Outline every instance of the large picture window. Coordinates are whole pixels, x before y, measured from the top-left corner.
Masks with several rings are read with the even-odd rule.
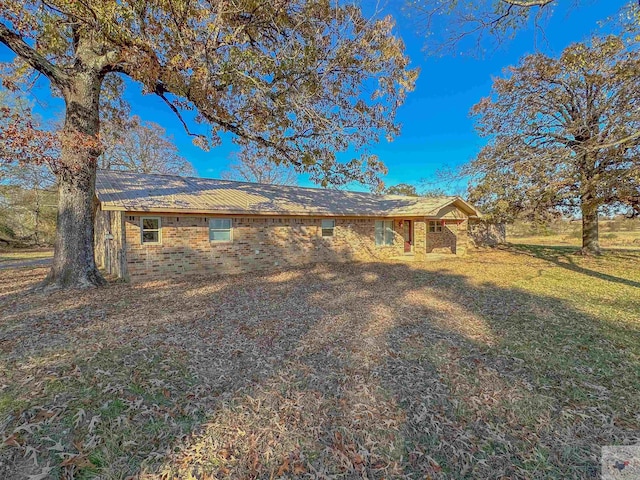
[[[232,241],[232,223],[231,219],[227,218],[212,218],[209,222],[209,238],[211,242],[228,242]]]
[[[161,221],[160,217],[141,217],[141,244],[157,244],[161,243]]]
[[[388,221],[375,221],[375,244],[378,246],[392,246],[394,242],[394,238],[393,221],[392,220]]]

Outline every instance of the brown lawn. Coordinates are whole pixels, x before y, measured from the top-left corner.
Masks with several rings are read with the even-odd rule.
[[[176,280],[139,284],[114,283],[103,289],[79,292],[27,293],[47,273],[45,269],[0,270],[0,478],[176,478],[409,478],[413,479],[500,478],[598,478],[600,445],[635,443],[640,435],[640,251],[613,251],[598,259],[575,257],[568,249],[523,245],[424,263],[321,265],[270,274]]]

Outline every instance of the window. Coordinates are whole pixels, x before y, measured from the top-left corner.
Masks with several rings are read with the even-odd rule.
[[[375,221],[375,244],[378,246],[392,246],[394,242],[394,238],[393,221]]]
[[[322,237],[333,237],[334,235],[335,224],[335,220],[322,220],[321,223]]]
[[[141,217],[141,244],[157,244],[161,243],[161,221],[160,217]]]
[[[209,220],[209,238],[211,242],[228,242],[232,241],[232,224],[231,219],[227,218],[214,218]]]
[[[432,233],[438,233],[442,232],[442,223],[441,223],[437,221],[429,221],[429,232]]]

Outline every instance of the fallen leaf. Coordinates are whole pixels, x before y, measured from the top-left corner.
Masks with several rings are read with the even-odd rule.
[[[290,459],[286,458],[283,463],[279,468],[277,474],[277,476],[281,476],[288,472],[290,467],[289,464],[289,460]]]
[[[19,439],[18,434],[14,433],[8,437],[3,441],[3,445],[10,446],[15,446],[19,447],[21,445],[18,439]]]

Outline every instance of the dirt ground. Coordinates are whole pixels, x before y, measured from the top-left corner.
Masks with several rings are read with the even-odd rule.
[[[423,263],[319,265],[267,274],[171,280],[136,284],[112,283],[104,289],[31,294],[28,290],[46,275],[46,268],[2,270],[0,278],[0,478],[234,478],[463,479],[599,478],[600,445],[635,444],[640,436],[640,251],[613,251],[598,259],[573,256],[568,250],[523,245]]]

